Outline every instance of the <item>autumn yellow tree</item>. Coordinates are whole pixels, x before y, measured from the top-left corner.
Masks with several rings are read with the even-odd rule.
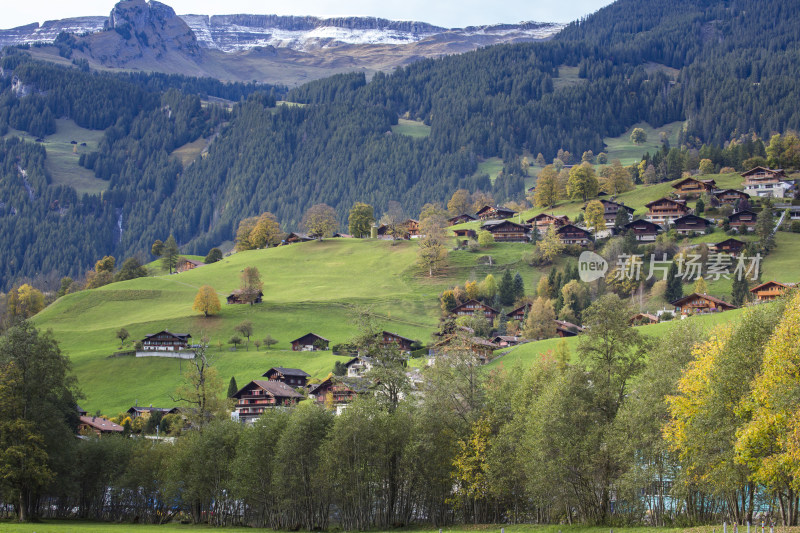
[[[557,236],[555,225],[551,223],[542,241],[538,243],[538,246],[541,251],[542,255],[546,262],[550,263],[559,255],[563,252],[565,246],[558,235]]]
[[[7,311],[10,316],[22,318],[29,318],[41,311],[45,307],[45,303],[43,293],[28,284],[24,284],[19,287],[10,290],[7,296]]]
[[[472,209],[472,199],[470,193],[465,189],[458,189],[453,194],[447,205],[448,212],[452,216],[457,216],[461,214],[469,213]]]
[[[800,292],[793,297],[765,349],[761,371],[754,380],[749,401],[745,405],[745,409],[752,414],[751,420],[739,431],[736,446],[736,461],[748,466],[753,470],[753,480],[766,486],[781,499],[780,507],[784,525],[794,523],[795,519],[789,513],[793,506],[800,477],[800,382],[797,378],[797,371],[800,367]]]
[[[459,451],[453,463],[455,470],[453,475],[455,483],[455,493],[461,503],[466,514],[475,521],[479,521],[485,512],[490,494],[490,485],[488,475],[488,454],[490,447],[491,428],[487,419],[483,418],[474,423],[468,438],[459,442]]]
[[[523,334],[527,339],[536,340],[550,338],[556,335],[555,313],[552,301],[540,296],[533,301],[523,328]]]
[[[248,240],[251,247],[256,249],[279,244],[281,241],[282,231],[275,215],[269,212],[264,212],[257,219],[254,226],[250,232]]]
[[[611,195],[615,195],[632,190],[634,187],[630,172],[621,164],[620,160],[616,159],[612,161],[611,165],[603,169],[601,173],[601,189]]]
[[[586,205],[585,214],[585,222],[595,233],[605,229],[605,220],[604,216],[605,210],[604,205],[598,200],[593,200]]]
[[[534,194],[534,200],[535,206],[541,208],[550,207],[556,204],[560,198],[559,191],[560,190],[558,178],[558,174],[553,165],[549,165],[540,171],[536,183],[536,188]]]
[[[200,288],[195,298],[193,306],[193,310],[203,313],[205,317],[218,314],[221,309],[221,305],[215,290],[210,285],[203,285]]]

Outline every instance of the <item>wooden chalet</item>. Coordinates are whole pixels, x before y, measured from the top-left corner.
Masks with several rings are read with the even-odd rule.
[[[354,236],[349,234],[338,232],[334,233],[333,233],[332,237],[335,238],[354,238]]]
[[[291,341],[292,349],[294,351],[309,351],[328,350],[329,340],[313,333],[308,333],[298,338]]]
[[[501,347],[501,346],[493,342],[479,337],[451,334],[435,344],[433,348],[429,351],[429,359],[431,365],[432,361],[430,358],[440,356],[446,356],[449,348],[454,344],[460,349],[466,348],[476,357],[481,364],[485,364],[492,358],[493,352]]]
[[[633,217],[634,209],[621,203],[619,203],[613,200],[601,198],[597,200],[604,206],[604,218],[606,227],[613,227],[617,216],[618,212],[624,210],[627,214],[627,220],[630,221]],[[586,205],[581,208],[585,211]]]
[[[342,413],[346,407],[360,395],[365,394],[370,392],[369,383],[364,378],[348,378],[333,376],[329,376],[325,380],[309,389],[309,398],[313,400],[316,404],[322,406],[335,410],[337,415]]]
[[[492,342],[500,348],[514,346],[527,342],[527,340],[521,337],[505,335],[501,335],[493,338]]]
[[[355,356],[345,363],[346,373],[347,377],[362,377],[363,375],[371,370],[374,362],[373,358],[365,356]]]
[[[397,345],[401,351],[407,352],[411,352],[411,345],[413,344],[414,340],[402,336],[398,334],[386,331],[382,331],[381,343],[385,348],[393,345]]]
[[[706,229],[713,226],[713,222],[705,218],[692,214],[688,214],[674,220],[673,223],[677,233],[683,235],[698,234],[705,233]]]
[[[295,388],[301,387],[305,387],[310,376],[309,374],[300,369],[280,367],[272,367],[261,376],[266,378],[270,381],[278,381]]]
[[[560,227],[555,232],[563,244],[568,245],[572,245],[587,246],[592,240],[592,233],[587,230],[571,224],[567,224]]]
[[[726,253],[735,257],[743,251],[747,243],[733,238],[728,238],[728,239],[712,245],[711,246],[716,253]]]
[[[636,313],[630,320],[630,326],[636,326],[654,324],[659,322],[659,318],[657,316],[647,313]]]
[[[106,434],[118,434],[123,432],[124,428],[120,425],[110,421],[102,417],[89,416],[83,415],[80,419],[78,427],[78,434],[85,435],[93,433],[99,436]]]
[[[191,335],[187,333],[174,333],[164,330],[158,333],[146,335],[141,342],[143,351],[177,351],[189,349],[189,339],[191,339]]]
[[[229,294],[226,299],[227,304],[244,304],[249,303],[244,297],[244,291],[240,289],[236,289]],[[255,304],[262,303],[263,294],[260,290],[254,301]]]
[[[793,283],[783,283],[775,281],[768,281],[750,289],[750,291],[758,302],[769,301],[776,299],[790,289],[796,288],[797,284]]]
[[[759,166],[749,170],[740,175],[744,178],[743,185],[744,191],[754,196],[765,197],[774,197],[783,198],[792,185],[786,181],[788,179],[783,169],[771,169]]]
[[[530,306],[529,302],[519,307],[506,314],[509,319],[519,321],[523,321],[528,313]]]
[[[719,203],[724,204],[736,205],[739,201],[748,200],[750,199],[750,195],[740,190],[734,189],[713,190],[712,195]]]
[[[715,189],[716,183],[713,179],[702,180],[691,177],[687,177],[677,181],[671,185],[675,190],[675,194],[681,197],[699,196],[704,193],[710,193]]]
[[[746,233],[754,230],[757,220],[757,214],[749,209],[744,209],[731,214],[728,218],[729,224],[731,228],[735,228],[740,233]]]
[[[461,244],[466,244],[470,239],[477,240],[477,232],[473,229],[457,229],[453,230],[454,234]]]
[[[291,406],[304,399],[303,395],[298,393],[290,386],[280,381],[272,380],[253,380],[231,396],[236,400],[235,410],[241,422],[252,422],[270,408]]]
[[[541,213],[527,220],[525,222],[541,233],[546,232],[550,225],[555,225],[555,227],[560,227],[570,223],[569,217],[565,215],[558,216],[551,214]]]
[[[126,412],[133,420],[140,417],[148,417],[156,413],[160,413],[161,415],[174,414],[178,413],[179,411],[178,407],[166,408],[161,408],[150,406],[148,407],[134,406],[129,408]]]
[[[406,229],[406,233],[409,238],[417,238],[421,236],[420,232],[419,221],[412,219],[408,219],[402,223]]]
[[[197,268],[205,265],[205,263],[201,261],[184,258],[179,258],[176,268],[176,272],[183,272]]]
[[[676,308],[676,313],[681,315],[698,314],[714,312],[721,312],[733,309],[736,309],[736,307],[718,298],[705,294],[693,293],[671,303]]]
[[[678,200],[665,197],[645,204],[648,209],[646,216],[646,220],[662,225],[671,224],[674,220],[690,213],[690,210],[686,204],[686,200]]]
[[[481,228],[488,231],[493,235],[496,242],[529,242],[529,232],[530,228],[528,226],[516,223],[509,220],[491,220],[483,223]]]
[[[474,316],[477,311],[482,311],[487,320],[493,321],[499,313],[497,310],[476,300],[472,299],[459,305],[453,310],[453,314],[460,316]]]
[[[663,232],[663,228],[659,225],[645,219],[638,220],[635,220],[623,226],[623,231],[627,233],[627,231],[633,231],[637,241],[640,242],[654,242],[656,239],[659,233]]]
[[[556,327],[556,333],[558,337],[568,337],[575,336],[579,333],[583,331],[583,327],[568,322],[555,319]]]
[[[473,221],[478,219],[475,216],[465,213],[449,218],[448,221],[449,225],[454,225],[468,222]]]
[[[502,207],[496,206],[483,206],[475,215],[481,220],[488,220],[507,219],[512,217],[518,213],[516,211]]]
[[[300,242],[304,242],[316,240],[311,236],[304,233],[297,233],[293,232],[288,234],[285,238],[283,242],[286,244],[290,244]]]

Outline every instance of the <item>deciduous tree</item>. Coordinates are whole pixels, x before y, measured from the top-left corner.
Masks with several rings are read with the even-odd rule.
[[[356,202],[350,210],[348,218],[348,228],[350,234],[357,238],[365,238],[370,236],[371,227],[375,223],[375,219],[373,206],[360,202]]]
[[[193,305],[193,310],[203,313],[205,317],[207,317],[218,314],[221,310],[221,306],[219,298],[214,288],[209,285],[202,285],[196,295]]]
[[[604,219],[605,207],[599,200],[593,200],[588,203],[585,210],[585,223],[591,228],[592,228],[595,234],[600,231],[605,229],[605,217]]]
[[[573,167],[569,172],[569,179],[566,187],[568,196],[573,199],[580,199],[585,202],[588,199],[597,196],[599,185],[594,169],[589,163],[583,163]]]
[[[326,204],[322,203],[311,206],[305,213],[301,224],[310,235],[321,240],[325,237],[330,237],[338,228],[338,218],[334,209]]]
[[[541,208],[550,207],[556,204],[560,198],[559,193],[560,189],[558,181],[558,173],[551,164],[541,170],[537,178],[536,187],[534,194],[534,201],[536,206]]]
[[[261,279],[259,270],[255,267],[245,267],[241,275],[241,280],[240,289],[242,293],[242,299],[251,305],[255,303],[263,289],[263,283]]]
[[[630,138],[633,143],[638,145],[647,142],[647,135],[644,129],[638,127],[633,129]]]
[[[447,205],[448,212],[452,216],[457,216],[463,214],[468,214],[472,212],[472,199],[470,193],[465,189],[458,189],[453,194]]]
[[[556,326],[555,322],[556,317],[552,301],[541,296],[536,298],[529,309],[528,314],[523,330],[523,335],[529,339],[536,340],[550,338],[556,336]]]

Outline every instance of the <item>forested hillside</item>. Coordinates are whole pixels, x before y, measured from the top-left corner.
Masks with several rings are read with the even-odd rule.
[[[445,202],[456,188],[490,191],[498,201],[523,198],[525,171],[520,158],[541,153],[548,162],[562,149],[575,154],[604,151],[603,139],[618,136],[636,123],[662,124],[686,120],[680,141],[690,147],[722,143],[748,132],[767,140],[772,133],[800,128],[800,112],[797,108],[800,30],[790,22],[800,17],[800,4],[787,0],[765,3],[754,0],[704,1],[621,0],[572,25],[551,42],[496,46],[461,55],[418,62],[389,74],[377,74],[368,82],[363,74],[341,75],[311,83],[285,94],[280,88],[157,75],[88,73],[85,63],[70,69],[33,62],[20,49],[6,53],[0,78],[0,134],[11,128],[39,137],[53,133],[56,118],[70,118],[81,127],[106,131],[97,149],[79,156],[81,165],[109,184],[103,196],[44,203],[45,199],[71,193],[59,190],[40,162],[44,154],[25,146],[40,159],[4,165],[2,227],[11,228],[0,236],[0,254],[18,259],[3,263],[0,287],[7,288],[23,277],[44,273],[80,275],[100,256],[147,254],[152,242],[173,233],[186,252],[205,254],[211,246],[232,238],[237,220],[266,211],[276,214],[284,230],[297,230],[304,210],[321,201],[335,208],[343,224],[353,201],[371,202],[380,216],[391,200],[402,201],[406,214],[414,217],[425,202]],[[430,127],[430,135],[417,138],[391,132],[399,117],[421,120]],[[478,162],[491,157],[502,158],[503,172],[493,184],[479,169]],[[202,156],[183,161],[173,155],[177,148],[200,140],[207,145]],[[71,253],[51,251],[56,245],[89,240]],[[29,193],[20,171],[42,176]],[[45,211],[61,221],[47,232]],[[222,106],[205,101],[211,96],[232,101]],[[276,106],[276,101],[284,98],[302,105]],[[63,223],[80,215],[83,224]],[[83,234],[96,223],[91,239]]]

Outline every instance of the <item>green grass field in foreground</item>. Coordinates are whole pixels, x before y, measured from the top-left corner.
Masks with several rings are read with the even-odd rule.
[[[99,533],[107,531],[115,533],[172,533],[198,531],[212,531],[221,533],[251,531],[253,528],[216,528],[199,525],[189,525],[169,524],[161,526],[88,522],[80,521],[50,521],[22,524],[5,521],[0,523],[0,531],[11,533]],[[519,525],[482,524],[447,527],[440,529],[444,533],[499,532],[502,528],[508,533],[608,533],[610,528],[600,527],[557,525],[540,526],[536,525]],[[676,528],[634,527],[613,527],[614,531],[620,533],[678,533],[684,531],[695,533],[706,533],[702,527],[689,530]],[[440,528],[421,527],[391,530],[422,533],[429,532],[439,532]],[[711,528],[705,528],[711,533]],[[373,533],[379,533],[378,529]]]

